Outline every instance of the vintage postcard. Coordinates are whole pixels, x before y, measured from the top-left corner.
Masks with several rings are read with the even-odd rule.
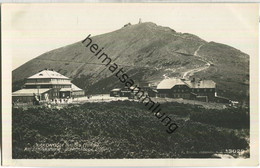
[[[258,165],[259,132],[258,103],[258,93],[259,7],[257,3],[230,4],[225,3],[79,3],[35,4],[1,4],[2,72],[2,105],[3,165],[8,166],[254,166]]]

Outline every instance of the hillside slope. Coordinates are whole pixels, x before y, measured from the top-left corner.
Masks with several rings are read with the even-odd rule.
[[[249,56],[242,52],[231,47],[213,42],[207,42],[194,35],[186,33],[179,33],[167,27],[156,26],[156,24],[148,22],[124,27],[116,31],[92,37],[93,41],[101,47],[105,47],[103,51],[111,57],[113,61],[119,65],[136,81],[147,81],[151,83],[156,84],[165,77],[181,77],[188,71],[205,66],[205,60],[210,61],[212,64],[208,67],[189,75],[188,77],[196,76],[202,78],[209,78],[215,81],[220,90],[221,95],[240,100],[248,100],[249,61]],[[73,82],[82,88],[86,89],[86,92],[92,94],[107,91],[112,88],[120,85],[118,79],[112,76],[111,72],[88,50],[80,41],[73,44],[47,52],[26,63],[13,71],[12,75],[13,81],[13,90],[18,89],[22,85],[25,78],[45,68],[50,68],[73,79]]]

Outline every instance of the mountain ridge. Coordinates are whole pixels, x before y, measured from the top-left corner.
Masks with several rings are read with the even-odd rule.
[[[194,77],[211,79],[215,81],[219,87],[220,94],[227,97],[244,101],[248,101],[249,61],[250,56],[228,45],[215,42],[208,42],[195,35],[187,33],[180,33],[168,27],[157,26],[155,23],[149,22],[139,24],[130,25],[111,32],[91,37],[93,39],[93,43],[97,43],[100,47],[104,47],[104,52],[111,57],[111,59],[126,70],[126,72],[138,81],[147,81],[153,84],[157,83],[165,77],[180,77],[187,71],[205,66],[205,60],[211,63],[209,67],[197,72],[188,77]],[[82,45],[81,41],[69,45],[46,52],[17,68],[12,72],[13,86],[13,90],[18,89],[22,84],[25,78],[45,68],[50,68],[73,79],[78,86],[86,89],[87,93],[99,93],[103,91],[107,92],[112,88],[121,85],[112,76],[105,66],[89,51]],[[198,53],[199,57],[194,55],[200,46]],[[103,86],[102,82],[109,83]],[[233,89],[230,85],[234,86]]]

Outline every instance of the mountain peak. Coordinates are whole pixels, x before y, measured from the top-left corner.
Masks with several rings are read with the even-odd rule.
[[[140,22],[136,24],[131,24],[130,22],[126,24],[125,23],[124,27],[128,27],[129,26],[133,27],[134,25],[134,27],[138,26],[141,27],[139,26],[144,27],[155,27],[158,25],[152,22]]]
[[[150,26],[156,26],[158,25],[152,22],[141,22],[143,23],[138,23],[139,25]]]
[[[172,32],[176,33],[176,31],[168,27],[166,27],[160,26],[152,22],[140,22],[142,23],[133,24],[133,25],[130,23],[129,23],[125,25],[124,25],[123,29],[128,29],[132,31],[134,29],[141,31],[153,31],[158,32],[156,31],[165,32]]]
[[[217,83],[218,87],[226,90],[222,96],[229,95],[235,98],[240,97],[244,99],[246,97],[247,85],[245,84],[248,80],[248,58],[245,54],[225,45],[218,44],[213,42],[209,43],[195,35],[187,33],[183,33],[177,32],[170,28],[161,26],[151,22],[140,22],[136,24],[128,24],[122,28],[109,33],[93,36],[93,42],[104,48],[104,52],[118,65],[125,68],[125,72],[131,74],[132,79],[158,82],[166,76],[171,78],[181,76],[187,72],[195,72],[193,76],[201,78],[213,79],[221,82]],[[110,71],[106,70],[107,67],[103,65],[101,61],[94,56],[92,51],[83,46],[81,41],[68,46],[48,52],[30,61],[13,71],[12,77],[14,82],[13,89],[20,88],[24,79],[38,72],[40,69],[49,68],[53,69],[63,75],[72,78],[77,86],[85,89],[89,92],[96,93],[104,88],[108,90],[120,86],[114,79]],[[225,87],[232,85],[231,89]],[[241,93],[236,91],[241,89]]]

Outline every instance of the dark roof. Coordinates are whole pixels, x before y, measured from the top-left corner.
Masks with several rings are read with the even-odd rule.
[[[216,87],[216,83],[214,81],[210,80],[200,80],[202,81],[195,82],[187,81],[183,81],[191,88],[214,88]]]

